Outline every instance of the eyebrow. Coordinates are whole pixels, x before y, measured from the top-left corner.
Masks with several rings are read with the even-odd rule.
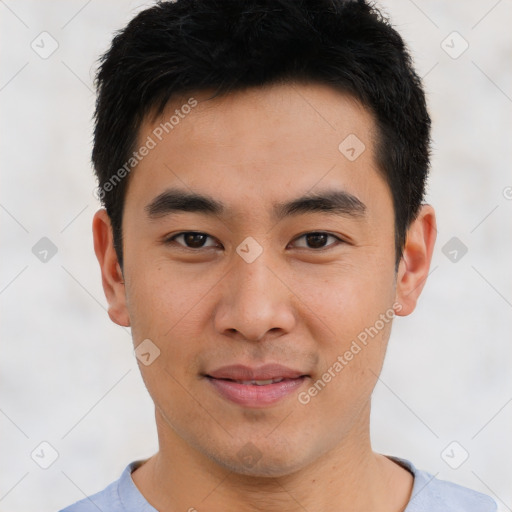
[[[343,190],[326,190],[305,195],[287,202],[273,204],[273,216],[275,220],[282,220],[283,218],[302,214],[319,212],[358,218],[364,217],[366,212],[366,205],[355,196]],[[169,189],[160,194],[144,207],[150,220],[155,220],[174,213],[185,212],[190,212],[216,216],[221,216],[227,212],[228,208],[221,202],[210,196],[189,192],[179,189]]]

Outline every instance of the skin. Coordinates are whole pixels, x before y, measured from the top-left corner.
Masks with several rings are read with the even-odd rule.
[[[209,100],[206,92],[194,94],[199,103],[131,172],[125,201],[123,225],[124,268],[122,273],[114,251],[109,217],[102,208],[93,220],[94,243],[112,321],[123,326],[131,326],[135,346],[149,338],[161,353],[148,367],[138,362],[145,383],[154,403],[160,450],[131,474],[134,482],[150,504],[162,512],[194,509],[216,511],[369,511],[396,512],[404,510],[412,491],[413,475],[386,457],[371,450],[369,429],[371,396],[383,363],[391,328],[391,321],[306,405],[298,401],[298,393],[307,390],[348,350],[356,336],[393,308],[398,316],[412,313],[428,274],[435,238],[435,212],[426,204],[408,230],[407,243],[397,272],[395,268],[393,207],[391,193],[375,163],[374,147],[375,125],[371,114],[350,96],[320,84],[287,84],[247,90]],[[253,367],[276,362],[311,375],[299,390],[273,406],[257,409],[240,406],[220,397],[202,375],[223,365],[240,363]],[[275,221],[272,216],[272,204],[327,189],[344,190],[367,205],[364,216],[311,212]],[[144,207],[170,186],[211,196],[227,205],[227,214],[219,216],[187,211],[150,219]],[[165,245],[164,238],[187,231],[197,231],[211,236],[202,248],[186,249],[184,237]],[[350,134],[356,134],[367,148],[354,162],[347,159],[337,147]],[[261,255],[249,264],[235,250],[250,235],[264,249]],[[140,144],[182,104],[175,101],[161,117],[144,122],[139,131]],[[344,243],[326,237],[323,247],[309,245],[304,234],[321,231],[342,238]],[[250,467],[237,453],[253,445],[261,458]]]

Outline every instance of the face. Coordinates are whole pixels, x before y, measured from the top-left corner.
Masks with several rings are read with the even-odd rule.
[[[327,86],[294,84],[252,89],[209,100],[206,93],[192,95],[195,100],[172,104],[162,116],[141,126],[138,148],[152,139],[155,143],[132,172],[125,200],[123,227],[123,278],[118,272],[105,211],[98,212],[93,228],[112,320],[122,325],[131,325],[135,348],[140,346],[139,367],[156,407],[160,442],[178,440],[222,466],[241,474],[277,476],[291,473],[336,450],[350,450],[368,434],[370,397],[383,363],[393,313],[406,314],[412,311],[430,260],[432,237],[420,215],[420,228],[414,228],[397,275],[395,268],[393,205],[390,190],[376,167],[374,149],[374,118],[355,100]],[[161,130],[177,110],[171,129]]]

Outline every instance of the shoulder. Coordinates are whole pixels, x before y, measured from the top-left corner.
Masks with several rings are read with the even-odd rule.
[[[132,462],[125,467],[119,479],[113,482],[101,491],[80,500],[59,511],[60,512],[99,512],[97,510],[113,512],[130,512],[131,510],[144,511],[153,511],[154,509],[148,504],[135,486],[131,478],[131,472],[144,461],[137,460]]]
[[[414,482],[410,500],[404,512],[495,512],[497,508],[496,502],[490,497],[481,493],[452,482],[438,479],[433,475],[427,472],[417,469],[409,460],[388,456],[393,460],[412,472],[414,476]]]
[[[74,503],[58,512],[98,512],[98,510],[108,510],[111,512],[120,512],[124,510],[122,507],[117,489],[118,487],[118,481],[115,481],[99,492]]]

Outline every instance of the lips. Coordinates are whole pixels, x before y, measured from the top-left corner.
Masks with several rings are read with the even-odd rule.
[[[225,366],[205,374],[209,377],[217,379],[230,380],[244,383],[261,385],[270,384],[274,381],[278,381],[286,379],[294,379],[308,375],[304,372],[293,369],[277,364],[269,364],[256,368],[252,368],[242,365],[235,365]]]
[[[298,390],[309,376],[303,372],[276,364],[269,364],[256,368],[251,368],[241,365],[226,366],[205,374],[207,380],[218,394],[224,398],[240,406],[255,408],[268,407],[280,401]]]
[[[234,382],[237,382],[244,385],[256,385],[260,386],[267,385],[275,383],[281,382],[285,379],[283,378],[276,378],[278,379],[257,380],[250,380],[246,381],[234,380]]]

